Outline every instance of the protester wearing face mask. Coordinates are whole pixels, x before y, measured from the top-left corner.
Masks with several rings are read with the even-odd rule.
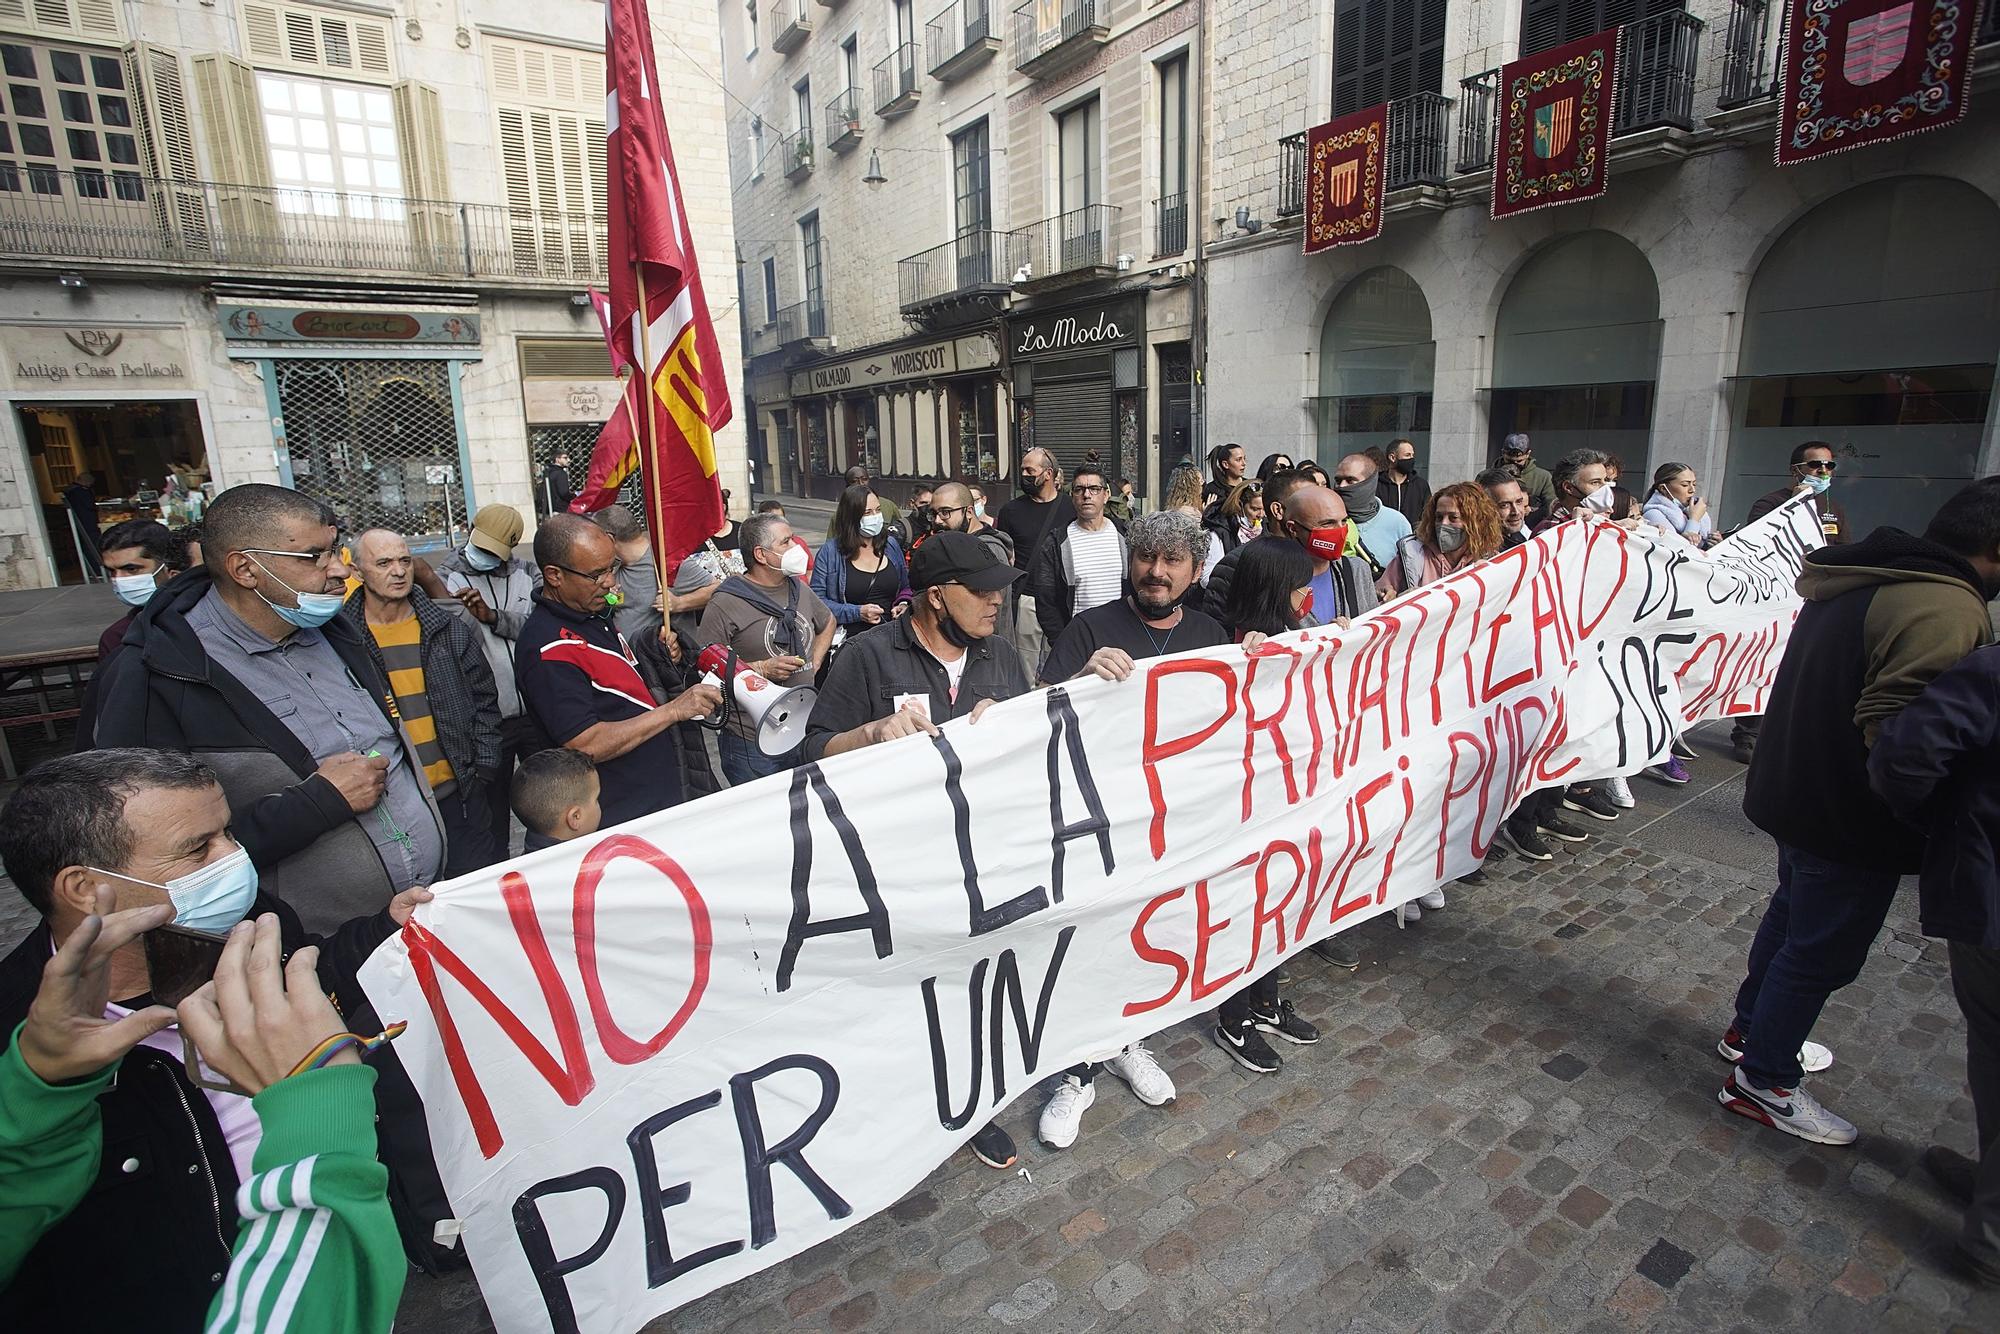
[[[1421,516],[1432,493],[1429,483],[1420,475],[1414,443],[1405,437],[1390,441],[1386,449],[1386,465],[1379,474],[1379,488],[1385,503],[1399,512],[1414,526]]]
[[[478,509],[467,542],[438,563],[437,569],[444,588],[472,616],[498,695],[501,720],[501,755],[489,801],[489,818],[495,845],[504,851],[510,847],[511,827],[506,794],[517,762],[533,749],[534,737],[516,686],[516,647],[541,585],[539,570],[513,554],[525,528],[521,515],[512,506],[495,503]]]
[[[221,493],[204,522],[205,567],[174,578],[141,612],[97,690],[97,716],[81,744],[200,751],[234,795],[236,832],[259,869],[265,888],[297,910],[309,929],[322,930],[359,913],[378,909],[402,888],[436,881],[445,862],[444,826],[414,747],[387,705],[393,694],[358,630],[339,615],[347,571],[340,537],[325,504],[284,487],[248,483]]]
[[[1501,550],[1500,513],[1483,488],[1475,483],[1456,483],[1433,494],[1416,522],[1415,535],[1424,554],[1418,584],[1427,583],[1497,554]]]
[[[146,749],[107,749],[49,760],[27,774],[0,814],[0,862],[41,921],[0,965],[0,1031],[10,1048],[0,1060],[24,1062],[32,1091],[51,1099],[74,1080],[94,1081],[93,1098],[73,1111],[94,1123],[81,1139],[91,1156],[60,1194],[30,1202],[12,1194],[0,1248],[0,1327],[25,1331],[68,1328],[170,1330],[199,1329],[229,1266],[239,1222],[238,1183],[249,1180],[266,1127],[250,1097],[201,1087],[190,1077],[171,1002],[203,978],[154,976],[143,935],[167,925],[223,933],[248,917],[269,913],[286,953],[318,946],[316,984],[336,994],[345,1024],[373,1035],[382,1025],[354,978],[361,964],[431,893],[413,887],[321,939],[308,935],[286,903],[262,892],[246,851],[231,834],[231,809],[215,772],[191,755]],[[381,1157],[393,1176],[406,1233],[426,1236],[447,1214],[412,1089],[386,1053],[374,1060]],[[50,1028],[52,997],[37,997],[53,954],[73,938],[107,931],[110,915],[119,913],[115,947],[100,953],[84,982],[95,984],[92,1006],[69,1005],[59,1032]],[[107,1270],[106,1238],[131,1236],[142,1227],[145,1243],[124,1246]],[[92,1031],[85,1068],[61,1036]]]
[[[809,684],[826,662],[836,630],[835,617],[821,597],[797,577],[806,567],[805,553],[796,545],[788,520],[762,514],[743,524],[739,542],[747,572],[727,579],[710,602],[695,638],[701,646],[726,645],[740,661],[775,683]],[[761,751],[746,716],[735,710],[718,743],[723,771],[733,786],[788,769],[797,755],[771,756]],[[815,579],[842,559],[837,551],[817,561]]]
[[[615,591],[619,564],[611,539],[594,522],[577,515],[554,515],[535,534],[534,552],[544,583],[521,635],[516,665],[516,683],[527,712],[548,742],[584,752],[596,763],[602,782],[602,819],[607,827],[675,805],[683,798],[682,765],[671,730],[679,723],[707,716],[721,705],[714,686],[693,685],[666,703],[656,703],[640,671],[637,656],[610,619],[608,596]]]
[[[1004,590],[1022,577],[1018,570],[1003,562],[993,547],[964,532],[935,532],[911,560],[911,582],[915,591],[911,611],[879,632],[863,635],[843,650],[829,670],[808,724],[802,755],[811,761],[916,735],[936,735],[941,724],[962,717],[977,722],[989,706],[1033,689],[1021,656],[999,634]],[[1018,1156],[1012,1138],[995,1122],[973,1136],[969,1147],[982,1162],[999,1170],[1011,1167]]]
[[[1600,517],[1608,517],[1615,503],[1608,465],[1608,455],[1592,449],[1577,449],[1558,460],[1551,474],[1556,499],[1547,516],[1534,529],[1539,533],[1588,513]]]
[[[1048,535],[1066,528],[1076,518],[1076,508],[1063,487],[1063,471],[1047,449],[1033,448],[1022,454],[1016,477],[1018,495],[1003,504],[994,520],[1014,544],[1016,568],[1026,573]],[[1025,660],[1037,664],[1050,647],[1041,628],[1035,596],[1024,588],[1016,591],[1018,644]]]
[[[1697,476],[1691,466],[1681,462],[1668,462],[1656,469],[1651,488],[1642,510],[1642,518],[1669,536],[1677,536],[1699,549],[1712,545],[1716,539],[1713,520],[1705,498],[1699,495]]]
[[[1746,521],[1754,521],[1795,496],[1805,494],[1813,496],[1812,504],[1820,519],[1826,545],[1839,545],[1853,540],[1853,533],[1843,508],[1829,490],[1839,466],[1833,447],[1822,441],[1809,441],[1796,446],[1791,452],[1788,465],[1789,483],[1759,497],[1750,508]]]
[[[1531,527],[1541,524],[1556,503],[1552,474],[1535,462],[1529,435],[1516,433],[1505,436],[1497,464],[1512,471],[1529,498],[1529,523]]]
[[[1355,453],[1340,459],[1333,480],[1333,490],[1341,496],[1359,539],[1358,551],[1373,569],[1377,591],[1385,599],[1417,585],[1421,574],[1421,552],[1415,542],[1410,521],[1398,511],[1382,502],[1378,466],[1368,455]]]
[[[185,568],[188,561],[183,546],[164,525],[155,520],[130,520],[105,529],[99,539],[100,558],[119,599],[129,610],[102,633],[99,643],[99,666],[100,670],[123,648],[123,635],[157,590]]]
[[[910,598],[905,554],[899,539],[889,532],[879,497],[866,485],[853,485],[843,490],[829,525],[829,536],[816,555],[810,585],[849,637],[903,614]],[[913,508],[912,514],[931,512],[928,504],[920,511]]]

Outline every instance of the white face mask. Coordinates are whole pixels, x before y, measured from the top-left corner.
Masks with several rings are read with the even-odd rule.
[[[112,580],[114,590],[123,604],[142,609],[150,600],[157,587],[157,572],[137,575],[115,575]]]
[[[808,554],[803,548],[795,544],[790,544],[781,558],[780,567],[784,574],[793,577],[799,577],[807,574],[809,562]]]
[[[863,515],[860,520],[859,527],[862,534],[869,537],[878,536],[884,529],[884,517],[879,513]]]
[[[974,503],[974,513],[979,519],[983,520],[987,517],[985,501],[981,500]]]
[[[1615,501],[1613,484],[1607,482],[1583,498],[1583,506],[1599,513],[1609,513],[1613,508]]]

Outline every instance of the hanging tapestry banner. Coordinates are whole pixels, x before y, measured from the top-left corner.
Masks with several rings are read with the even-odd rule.
[[[1967,115],[1969,66],[1980,18],[1980,0],[1791,0],[1783,56],[1776,161],[1783,166],[1956,123]]]
[[[1303,252],[1310,255],[1338,246],[1372,241],[1380,235],[1383,223],[1383,155],[1386,138],[1387,103],[1382,103],[1312,128],[1308,133],[1305,166],[1306,216]]]
[[[1597,197],[1605,192],[1619,32],[1616,28],[1503,65],[1491,215],[1496,218]]]
[[[1056,1073],[1202,1014],[1315,941],[1383,914],[1478,866],[1505,815],[1532,789],[1661,763],[1675,734],[1697,719],[1762,714],[1799,604],[1794,578],[1823,533],[1809,500],[1795,498],[1706,552],[1644,526],[1571,522],[1337,626],[1144,661],[1127,681],[1079,680],[998,703],[986,716],[786,771],[446,882],[361,971],[378,1013],[409,1022],[396,1050],[422,1097],[435,1155],[488,1309],[504,1334],[626,1334],[698,1296],[797,1254],[898,1201],[1011,1101]],[[1061,1188],[1021,1173],[1027,1195]]]

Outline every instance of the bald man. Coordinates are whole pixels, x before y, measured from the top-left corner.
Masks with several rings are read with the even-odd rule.
[[[363,640],[389,682],[401,720],[444,819],[446,836],[445,876],[463,875],[502,859],[506,851],[495,839],[490,810],[491,787],[499,781],[502,743],[498,690],[479,637],[459,603],[435,601],[416,584],[415,560],[405,538],[393,531],[376,527],[359,534],[353,546],[355,572],[361,581],[360,595],[349,598],[341,613],[366,633]]]
[[[1411,522],[1381,498],[1378,466],[1369,456],[1360,453],[1347,455],[1337,463],[1331,487],[1343,500],[1359,541],[1358,552],[1373,569],[1377,591],[1384,600],[1419,584],[1422,574],[1422,548],[1414,537]]]
[[[1063,471],[1051,451],[1037,447],[1024,453],[1017,468],[1016,482],[1019,495],[1002,506],[995,522],[1013,543],[1015,567],[1025,571],[1049,534],[1063,531],[1077,517],[1074,505],[1062,488]],[[1017,600],[1018,646],[1032,673],[1048,649],[1037,615],[1034,596],[1023,593]]]

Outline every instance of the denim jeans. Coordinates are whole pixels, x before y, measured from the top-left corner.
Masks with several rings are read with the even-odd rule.
[[[755,742],[724,729],[718,736],[718,751],[724,775],[731,786],[738,786],[795,767],[797,752],[779,756],[767,756]]]
[[[1896,891],[1899,875],[1838,864],[1778,843],[1778,883],[1750,948],[1746,977],[1736,997],[1735,1027],[1744,1040],[1742,1070],[1759,1087],[1794,1088],[1803,1074],[1797,1055],[1830,995],[1858,977]]]

